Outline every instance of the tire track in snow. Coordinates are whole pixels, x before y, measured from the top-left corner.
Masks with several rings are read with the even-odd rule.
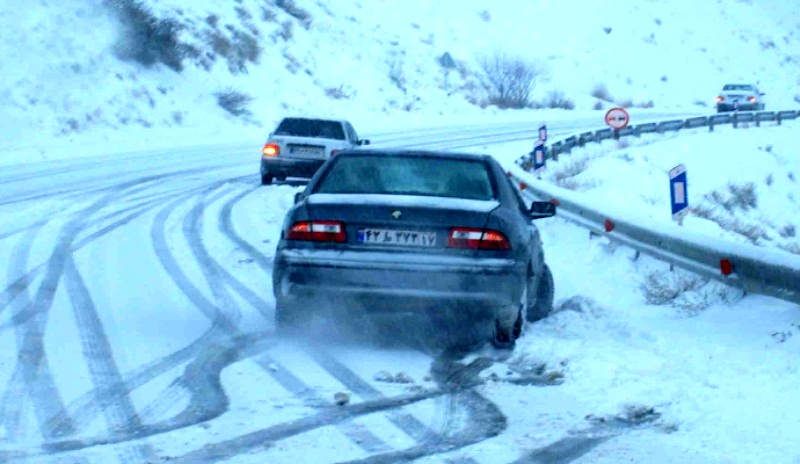
[[[40,431],[45,440],[75,433],[75,426],[65,409],[51,375],[43,343],[43,339],[47,318],[67,260],[75,248],[74,241],[79,233],[86,225],[90,216],[120,197],[119,193],[129,188],[134,188],[129,194],[146,189],[149,182],[158,180],[160,175],[122,185],[114,191],[93,202],[90,206],[72,214],[72,218],[61,229],[55,248],[47,262],[33,271],[26,272],[28,253],[35,233],[27,239],[22,249],[17,248],[10,276],[22,275],[3,292],[0,310],[6,307],[18,298],[23,297],[22,309],[14,316],[12,321],[18,340],[18,358],[14,373],[4,395],[6,406],[11,398],[24,398],[27,391],[39,424]],[[45,274],[33,300],[25,295],[36,273]],[[6,408],[0,418],[0,423],[17,423],[19,410]],[[52,421],[55,417],[60,419],[57,427]]]
[[[262,186],[258,185],[256,187],[243,191],[225,202],[220,213],[218,224],[220,230],[234,243],[243,251],[249,255],[260,268],[271,276],[272,270],[273,260],[262,253],[254,246],[245,240],[236,231],[232,219],[232,212],[234,205],[238,204],[242,199],[256,191],[256,190]]]
[[[8,399],[29,394],[42,436],[46,441],[74,434],[76,430],[71,420],[65,420],[63,428],[53,429],[48,426],[50,419],[57,416],[65,416],[66,410],[50,370],[49,364],[43,341],[47,321],[65,265],[72,252],[72,244],[79,232],[85,225],[89,217],[117,198],[116,191],[103,196],[85,208],[73,214],[71,219],[60,229],[55,247],[45,267],[43,279],[36,293],[18,314],[25,321],[14,326],[15,332],[18,342],[18,352],[15,372],[5,394]],[[23,253],[27,262],[27,249]],[[18,369],[22,375],[15,374]],[[122,191],[127,185],[118,189]],[[24,291],[19,293],[24,296]]]
[[[65,286],[70,299],[81,339],[82,352],[88,366],[93,385],[97,387],[108,385],[124,385],[120,372],[115,361],[112,349],[101,320],[87,287],[77,268],[71,254],[65,263],[64,274]],[[111,429],[112,433],[131,434],[142,428],[142,422],[134,407],[127,390],[123,389],[118,392],[114,401],[99,401],[98,407],[103,411],[107,424]],[[156,457],[153,449],[146,443],[139,443],[122,450],[122,462],[150,462]]]

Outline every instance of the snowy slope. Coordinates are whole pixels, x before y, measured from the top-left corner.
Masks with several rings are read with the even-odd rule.
[[[7,4],[0,8],[0,27],[7,39],[0,41],[4,91],[0,96],[3,156],[21,160],[52,156],[63,149],[77,154],[125,150],[144,144],[166,146],[200,142],[259,139],[285,113],[305,113],[349,117],[361,128],[430,124],[431,116],[448,120],[508,118],[492,108],[483,110],[468,101],[484,101],[479,85],[479,58],[500,51],[539,63],[547,72],[533,93],[542,102],[550,91],[560,91],[580,109],[589,111],[598,100],[591,95],[597,85],[604,85],[611,100],[639,105],[652,102],[655,108],[708,111],[721,84],[733,80],[759,81],[768,94],[768,107],[794,105],[800,61],[799,5],[785,1],[668,2],[652,1],[610,5],[602,2],[508,1],[494,8],[478,1],[421,1],[329,2],[244,0],[222,6],[206,1],[144,0],[141,4],[152,13],[152,21],[170,22],[178,28],[178,45],[190,50],[180,73],[161,63],[145,68],[137,62],[119,60],[138,38],[129,29],[138,22],[115,13],[110,0],[52,2],[32,0],[23,9]],[[215,93],[236,90],[253,98],[248,108],[250,115],[235,117],[218,106]],[[448,73],[436,62],[447,51],[459,67]],[[513,112],[520,118],[541,119],[536,112]]]

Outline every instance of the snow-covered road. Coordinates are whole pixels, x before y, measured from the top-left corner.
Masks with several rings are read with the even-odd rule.
[[[647,334],[644,323],[623,322],[621,314],[653,313],[636,298],[640,281],[620,277],[635,275],[636,266],[658,266],[644,259],[637,262],[558,219],[542,222],[548,257],[556,275],[558,300],[571,297],[553,319],[531,327],[513,356],[487,349],[461,360],[410,346],[377,347],[367,343],[325,343],[278,339],[274,335],[271,260],[284,214],[300,186],[259,186],[258,145],[212,146],[123,154],[0,168],[0,334],[0,458],[28,462],[288,462],[393,462],[420,458],[420,462],[573,462],[609,445],[638,459],[652,455],[678,427],[675,416],[664,422],[661,411],[668,401],[649,404],[633,400],[621,413],[614,409],[624,402],[598,401],[603,392],[590,392],[592,382],[605,386],[614,358],[574,351],[592,347],[584,335],[594,330],[612,329],[600,341],[605,355],[623,346],[640,350],[647,340],[658,348],[652,356],[636,351],[650,366],[669,365],[680,356],[662,333]],[[537,138],[536,125],[522,123],[370,134],[376,147],[461,148]],[[551,137],[597,127],[593,120],[551,126]],[[766,326],[791,324],[790,304],[776,308]],[[600,253],[614,265],[575,272],[575,262],[596,260]],[[702,349],[695,347],[687,368],[702,371]],[[666,391],[674,392],[694,381],[688,373]],[[709,462],[706,447],[689,453],[698,462]],[[656,367],[633,370],[663,380]],[[350,395],[347,405],[335,405],[336,393]],[[773,353],[775,366],[788,362],[783,353]],[[585,378],[569,388],[569,373]],[[377,380],[380,371],[387,371],[395,381]],[[587,329],[577,336],[564,322]],[[672,453],[687,463],[685,448]],[[587,462],[607,462],[600,453]],[[594,329],[586,319],[598,318]],[[603,310],[616,301],[620,308]],[[650,315],[648,323],[664,322]]]

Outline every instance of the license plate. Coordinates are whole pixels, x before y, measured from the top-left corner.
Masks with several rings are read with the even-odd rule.
[[[324,156],[324,149],[317,148],[313,147],[291,147],[291,154],[301,156],[312,156],[310,157],[319,156]]]
[[[357,239],[359,243],[382,245],[404,246],[433,247],[436,245],[436,232],[411,231],[383,229],[363,229],[358,231],[357,235]]]

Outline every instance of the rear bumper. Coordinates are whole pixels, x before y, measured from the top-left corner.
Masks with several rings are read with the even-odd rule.
[[[743,111],[757,111],[760,107],[760,103],[752,103],[748,102],[746,103],[740,103],[738,106],[738,110]],[[717,103],[717,112],[729,111],[733,111],[737,109],[735,105],[731,103]]]
[[[347,305],[375,313],[425,309],[456,310],[470,313],[471,317],[497,317],[499,311],[512,310],[520,300],[526,268],[509,259],[479,259],[445,256],[412,256],[380,252],[345,252],[326,250],[291,250],[283,249],[276,255],[273,282],[276,299],[318,301],[322,304],[331,303],[335,306]]]
[[[274,158],[262,157],[260,171],[262,176],[269,174],[278,177],[312,177],[320,167],[324,164],[325,160],[315,160],[279,157]]]

